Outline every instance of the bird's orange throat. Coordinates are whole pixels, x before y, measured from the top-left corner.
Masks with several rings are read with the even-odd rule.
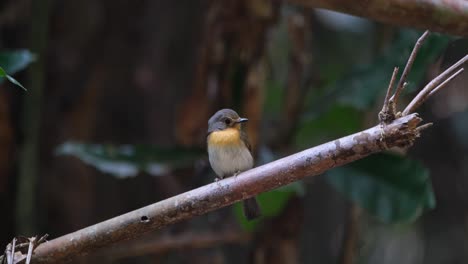
[[[219,131],[215,131],[211,133],[208,137],[208,144],[212,144],[216,146],[239,145],[243,144],[242,143],[240,136],[240,130],[236,128],[227,128],[227,129]]]

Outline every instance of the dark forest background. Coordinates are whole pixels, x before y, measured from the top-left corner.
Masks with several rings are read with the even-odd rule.
[[[255,151],[257,165],[374,125],[394,66],[403,67],[415,42],[423,31],[396,27],[329,11],[308,9],[274,0],[176,1],[99,1],[5,0],[0,2],[0,66],[27,88],[27,93],[2,78],[0,86],[0,248],[4,248],[14,236],[49,234],[53,238],[192,189],[213,181],[214,175],[207,161],[205,138],[208,118],[220,108],[232,108],[249,119],[247,131]],[[427,263],[468,263],[468,74],[464,73],[422,108],[420,113],[424,120],[435,123],[410,150],[393,150],[259,196],[266,217],[248,224],[236,205],[170,227],[141,238],[101,250],[75,263]],[[410,75],[407,98],[445,68],[468,53],[468,40],[434,32],[423,46]]]

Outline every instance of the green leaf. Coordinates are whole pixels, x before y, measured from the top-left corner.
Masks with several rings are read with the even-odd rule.
[[[11,82],[16,85],[20,87],[24,90],[27,91],[25,87],[22,85],[16,80],[12,77],[8,75],[2,67],[0,67],[0,77],[2,78],[6,78]],[[1,78],[0,80],[1,82]]]
[[[27,50],[16,50],[12,51],[4,51],[0,52],[0,66],[2,66],[5,70],[7,72],[11,75],[15,74],[17,72],[26,68],[31,62],[35,61],[36,57],[34,54]]]
[[[356,132],[360,129],[361,123],[362,113],[352,107],[339,105],[335,104],[325,113],[318,116],[305,118],[301,122],[296,133],[295,140],[295,145],[301,148],[302,147],[315,145],[319,143],[324,142],[330,139],[339,137]]]
[[[264,218],[272,217],[276,216],[282,212],[288,201],[291,197],[295,196],[301,196],[305,194],[305,189],[302,182],[295,182],[290,184],[268,192],[262,193],[257,196],[257,200],[261,208],[262,216],[258,219],[252,221],[248,221],[244,216],[241,202],[235,204],[233,207],[234,212],[237,219],[243,228],[247,231],[255,231],[260,225]]]
[[[414,221],[424,211],[435,207],[435,200],[429,176],[428,170],[422,166],[419,162],[403,157],[387,154],[377,154],[343,167],[336,168],[328,172],[326,177],[328,182],[347,197],[379,219],[387,223],[402,223]]]
[[[377,101],[385,92],[387,87],[394,67],[398,66],[400,69],[399,73],[401,74],[409,56],[418,38],[422,34],[418,31],[408,30],[401,30],[396,37],[392,44],[383,55],[376,58],[373,63],[359,66],[355,66],[355,70],[351,71],[333,85],[333,90],[339,91],[338,102],[355,107],[359,109],[368,109],[374,105]],[[449,37],[431,34],[423,45],[418,53],[408,78],[409,84],[408,91],[414,90],[420,83],[423,79],[427,68],[433,63],[450,41]]]
[[[61,155],[70,155],[78,158],[87,164],[92,166],[102,172],[110,174],[119,178],[123,178],[135,176],[140,172],[145,172],[154,176],[160,176],[165,175],[172,170],[192,165],[194,161],[204,156],[206,152],[196,149],[186,149],[180,148],[166,149],[153,146],[139,145],[125,145],[117,146],[111,145],[89,144],[74,142],[67,142],[56,148],[56,154]]]

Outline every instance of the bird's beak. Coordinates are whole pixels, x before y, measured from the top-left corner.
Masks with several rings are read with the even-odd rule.
[[[248,119],[246,118],[240,118],[235,122],[238,123],[243,123],[248,121]]]

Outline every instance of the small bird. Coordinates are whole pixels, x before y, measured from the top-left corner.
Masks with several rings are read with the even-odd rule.
[[[242,129],[241,125],[249,120],[246,118],[241,118],[234,110],[228,109],[221,109],[212,116],[208,121],[207,144],[209,159],[212,168],[218,176],[216,180],[236,175],[241,172],[253,168],[254,162],[251,152],[251,146],[248,141],[247,135]],[[245,217],[250,221],[261,216],[261,211],[259,206],[255,197],[253,197],[243,201],[243,209]]]

